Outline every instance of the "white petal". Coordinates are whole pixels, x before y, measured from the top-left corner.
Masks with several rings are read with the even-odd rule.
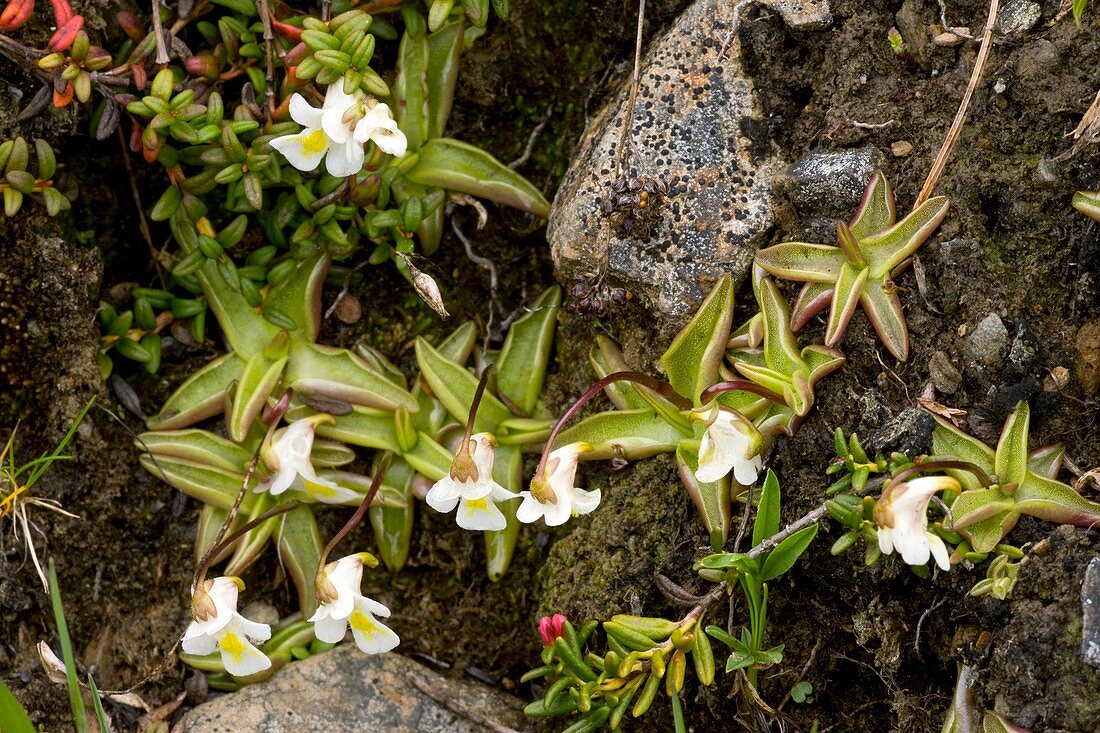
[[[346,617],[336,618],[327,615],[322,618],[317,618],[315,613],[315,618],[310,620],[314,623],[314,630],[317,639],[323,642],[330,643],[337,643],[343,640],[346,634],[348,622]]]
[[[601,489],[590,491],[576,489],[573,496],[573,505],[572,510],[574,514],[583,515],[590,513],[597,508],[601,500]]]
[[[457,523],[461,528],[472,531],[499,531],[506,528],[507,522],[503,514],[488,497],[470,500],[465,499],[460,502],[456,518]]]
[[[291,118],[296,122],[307,128],[318,129],[321,127],[321,120],[323,109],[313,108],[300,93],[296,93],[292,95],[289,104],[289,110]]]
[[[406,154],[408,144],[406,136],[399,130],[390,131],[378,128],[369,136],[382,151],[396,157],[401,157]]]
[[[270,639],[272,633],[271,627],[267,624],[252,621],[238,614],[234,614],[233,622],[227,627],[230,631],[242,634],[252,641],[258,642],[262,642]]]
[[[887,555],[892,554],[894,550],[892,539],[892,530],[888,528],[878,528],[877,532],[879,549],[882,554]]]
[[[238,677],[245,677],[267,669],[271,667],[271,661],[243,636],[233,631],[227,631],[218,641],[222,663],[228,673]]]
[[[362,651],[369,654],[382,653],[389,651],[398,646],[400,639],[396,633],[374,618],[369,605],[365,603],[358,603],[349,620],[356,643]]]
[[[461,495],[460,485],[448,476],[436,482],[428,492],[425,498],[426,503],[437,512],[448,513],[454,509]]]
[[[566,494],[558,491],[556,504],[550,505],[546,505],[544,511],[544,520],[547,526],[553,527],[563,525],[572,517],[573,511],[572,492]]]
[[[182,640],[181,645],[184,652],[190,654],[204,656],[213,653],[217,647],[217,642],[215,637],[204,633],[193,633],[194,622],[188,628]]]
[[[746,486],[750,486],[756,482],[759,472],[762,467],[762,460],[760,456],[756,456],[747,460],[738,460],[734,462],[733,467],[735,480],[740,484]]]
[[[896,527],[893,539],[897,549],[906,563],[912,565],[923,565],[927,563],[930,557],[930,550],[927,533],[898,535]]]
[[[321,129],[308,129],[300,133],[281,136],[270,141],[271,147],[280,152],[292,166],[301,171],[311,171],[316,169],[329,148],[329,139]]]
[[[329,174],[335,177],[345,177],[357,173],[362,169],[365,155],[362,144],[348,138],[346,142],[334,144],[330,147],[326,160],[326,168]]]
[[[521,491],[518,496],[522,497],[522,502],[517,509],[516,515],[518,520],[523,523],[530,524],[537,522],[545,513],[544,506],[533,497],[529,491]]]
[[[339,485],[328,479],[317,476],[313,468],[309,466],[308,471],[304,470],[299,474],[303,480],[301,486],[309,496],[319,502],[329,504],[336,504],[361,503],[362,497],[358,493],[351,489]]]
[[[360,595],[357,601],[357,605],[374,615],[386,618],[391,615],[390,609],[384,605],[372,599]]]
[[[938,536],[928,532],[927,537],[932,556],[940,568],[946,571],[950,571],[950,558],[947,547],[942,539]]]

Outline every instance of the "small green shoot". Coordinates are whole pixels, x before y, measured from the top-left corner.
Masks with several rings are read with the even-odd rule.
[[[49,571],[49,588],[55,621],[62,650],[62,657],[65,667],[70,706],[73,717],[74,730],[78,733],[87,733],[89,729],[86,715],[86,711],[78,680],[76,674],[75,660],[64,613],[60,588],[57,578],[56,569],[51,558],[48,565]]]

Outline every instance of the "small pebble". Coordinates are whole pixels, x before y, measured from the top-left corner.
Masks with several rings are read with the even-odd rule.
[[[949,31],[946,31],[933,37],[932,41],[934,45],[945,47],[951,47],[959,45],[966,39]]]
[[[894,157],[905,157],[911,154],[913,150],[913,145],[908,141],[904,140],[894,141],[891,147],[891,152]]]
[[[362,308],[358,299],[350,293],[345,293],[343,297],[336,303],[335,314],[338,320],[347,325],[353,325],[361,319],[362,315]]]
[[[962,376],[947,354],[942,351],[936,351],[929,361],[929,373],[934,386],[940,392],[946,394],[954,394],[962,384]]]

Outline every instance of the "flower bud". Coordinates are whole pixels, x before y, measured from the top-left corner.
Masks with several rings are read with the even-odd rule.
[[[184,64],[187,72],[193,76],[205,79],[209,81],[214,81],[218,79],[220,69],[217,59],[213,53],[209,52],[202,52],[187,59]]]
[[[563,636],[563,627],[567,620],[566,616],[559,614],[554,614],[552,617],[548,616],[542,618],[538,625],[538,632],[543,643],[547,647],[551,646],[557,638]]]
[[[146,30],[144,24],[133,14],[127,11],[123,11],[116,14],[116,19],[119,25],[134,43],[139,43],[146,37]]]

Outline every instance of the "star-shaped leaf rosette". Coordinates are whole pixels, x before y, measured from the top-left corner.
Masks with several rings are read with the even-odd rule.
[[[896,207],[891,187],[881,172],[876,172],[867,187],[854,217],[849,223],[838,221],[836,246],[788,241],[757,252],[755,263],[777,277],[805,283],[794,307],[792,325],[796,331],[827,306],[829,311],[825,334],[825,345],[831,347],[839,344],[858,304],[862,306],[883,344],[898,360],[906,360],[909,349],[908,330],[894,280],[908,265],[912,256],[946,216],[949,200],[942,196],[931,198],[920,205],[900,221],[896,221]]]
[[[1030,412],[1027,402],[1021,401],[1006,422],[995,450],[959,430],[935,414],[938,424],[933,433],[933,460],[957,459],[978,467],[981,472],[953,469],[948,471],[964,489],[949,503],[953,529],[965,537],[973,551],[983,553],[992,551],[1015,526],[1020,516],[1026,515],[1060,523],[1088,527],[1100,524],[1100,504],[1084,498],[1070,486],[1055,479],[1061,468],[1064,450],[1059,444],[1028,451]],[[987,486],[979,480],[980,472],[988,473],[992,480]]]
[[[812,409],[814,383],[843,363],[843,357],[835,350],[815,345],[799,350],[790,327],[788,305],[762,270],[757,270],[753,286],[762,312],[731,337],[734,299],[732,279],[721,278],[693,318],[677,336],[660,360],[669,381],[665,382],[629,369],[616,343],[601,336],[589,359],[600,379],[560,418],[547,442],[547,454],[532,483],[531,498],[549,506],[555,492],[547,492],[543,482],[551,478],[550,465],[556,452],[579,445],[579,460],[639,459],[662,453],[675,453],[683,485],[696,505],[714,548],[721,548],[730,534],[732,499],[754,483],[763,466],[763,455],[777,434],[793,431],[798,421]],[[617,409],[589,416],[566,430],[562,427],[585,403],[603,390]]]

